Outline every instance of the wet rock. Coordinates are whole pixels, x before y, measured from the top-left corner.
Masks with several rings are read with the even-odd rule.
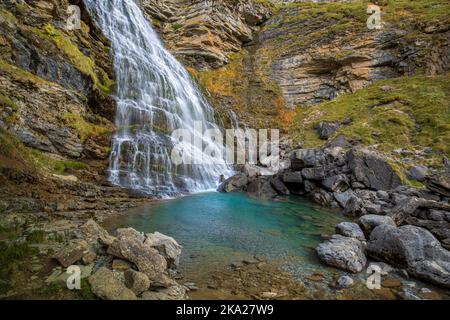
[[[140,272],[135,271],[131,269],[129,269],[124,272],[125,284],[130,290],[131,290],[138,296],[149,289],[151,284],[149,278],[144,274]]]
[[[361,217],[358,221],[359,224],[364,232],[366,236],[370,236],[370,235],[375,228],[381,225],[385,224],[393,226],[397,226],[396,225],[392,218],[388,217],[389,216],[371,215],[366,215]]]
[[[349,152],[347,156],[350,168],[356,180],[357,181],[365,185],[365,187],[375,190],[383,190],[385,191],[394,189],[401,184],[401,180],[386,160],[380,155],[373,151],[366,149],[354,149]]]
[[[279,194],[275,191],[270,182],[267,178],[258,178],[250,183],[247,188],[247,192],[251,195],[258,198],[263,199],[269,199],[274,197],[278,195]]]
[[[125,287],[125,285],[115,278],[113,273],[109,270],[103,267],[95,272],[89,279],[89,283],[92,291],[95,295],[101,299],[106,300],[137,300],[135,293],[129,289]]]
[[[363,232],[359,226],[358,224],[349,222],[341,222],[343,223],[339,223],[336,227],[336,233],[341,235],[347,237],[355,238],[361,241],[365,241],[366,240]]]
[[[55,258],[62,266],[67,267],[74,265],[77,261],[81,260],[86,251],[88,251],[88,247],[89,247],[87,242],[83,240],[77,239],[73,240],[56,255]]]
[[[422,228],[408,225],[397,228],[391,225],[384,224],[375,228],[372,233],[367,247],[367,251],[370,257],[379,260],[386,261],[407,270],[409,274],[421,279],[429,281],[437,285],[450,288],[450,252],[444,249],[436,238],[428,231]]]
[[[364,252],[362,243],[358,240],[354,238],[350,238],[339,235],[334,235],[331,239],[319,245],[316,249],[316,251],[319,257],[325,264],[355,273],[361,272],[367,262]]]
[[[232,192],[243,191],[246,186],[247,186],[248,182],[248,177],[246,174],[240,173],[226,180],[219,186],[218,190],[219,192],[228,193]]]
[[[276,177],[270,180],[270,182],[272,187],[281,195],[290,195],[290,191],[289,190],[280,178]]]

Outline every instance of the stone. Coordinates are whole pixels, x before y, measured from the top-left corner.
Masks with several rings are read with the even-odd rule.
[[[364,206],[365,209],[368,214],[376,215],[380,215],[382,213],[382,209],[381,205],[377,204],[375,204],[371,203]]]
[[[354,192],[352,190],[348,190],[348,191],[340,193],[337,192],[333,193],[333,195],[335,199],[339,204],[342,208],[345,208],[347,204],[347,203],[352,196],[354,196]]]
[[[81,260],[83,256],[88,250],[88,244],[85,240],[76,239],[69,242],[69,244],[59,251],[55,258],[62,266],[67,267],[74,265],[77,261]]]
[[[260,199],[270,199],[278,195],[278,194],[274,189],[271,184],[269,180],[265,178],[257,178],[257,179],[253,181],[248,185],[247,190],[247,191],[250,195]]]
[[[130,289],[126,288],[124,284],[115,278],[113,273],[109,270],[103,267],[95,272],[89,279],[89,283],[91,287],[92,292],[99,298],[105,300],[136,300],[137,298],[135,294]]]
[[[333,134],[337,132],[341,125],[339,123],[329,122],[321,122],[317,127],[317,129],[316,129],[320,139],[324,140],[328,140]]]
[[[338,290],[345,289],[352,287],[354,285],[354,281],[351,277],[344,275],[339,278],[336,283],[336,286]]]
[[[340,174],[341,175],[337,175],[329,177],[322,181],[322,186],[324,186],[328,191],[340,193],[344,192],[349,189],[349,183],[348,179],[346,175]]]
[[[390,200],[390,196],[388,192],[382,190],[378,190],[376,194],[376,196],[380,199],[385,201],[389,201]]]
[[[303,178],[301,172],[297,171],[298,172],[288,172],[283,174],[282,179],[284,183],[289,183],[300,184],[303,182]]]
[[[142,300],[186,300],[188,299],[187,294],[187,288],[183,286],[179,285],[174,285],[166,289],[162,289],[157,291],[147,291],[142,294]]]
[[[113,270],[117,270],[122,271],[127,270],[132,267],[132,264],[130,262],[120,259],[114,259],[112,263],[112,268]]]
[[[347,237],[355,238],[361,241],[365,241],[366,239],[363,232],[358,224],[350,222],[341,222],[343,223],[339,223],[336,227],[336,233],[341,235]]]
[[[407,171],[407,175],[409,179],[418,181],[423,182],[427,176],[429,171],[429,169],[425,166],[414,166]]]
[[[291,159],[291,168],[295,171],[299,171],[303,169],[303,168],[314,167],[321,165],[325,163],[325,155],[323,151],[319,149],[302,149],[294,151],[292,158]]]
[[[331,193],[329,193],[322,189],[319,189],[313,193],[313,199],[314,201],[322,206],[327,207],[331,207],[334,199]]]
[[[370,235],[375,228],[381,225],[385,224],[393,226],[397,226],[396,225],[392,218],[388,217],[389,216],[371,215],[366,215],[361,217],[358,221],[359,224],[364,232],[365,236],[370,236]]]
[[[277,177],[270,180],[271,186],[281,195],[290,195],[290,191],[289,190],[280,178]]]
[[[260,295],[261,298],[264,299],[275,299],[278,295],[278,293],[274,292],[262,292]]]
[[[409,216],[413,215],[416,210],[421,206],[422,202],[422,201],[415,197],[407,197],[407,198],[400,200],[398,204],[390,211],[388,215],[392,218],[397,225],[401,225]]]
[[[304,188],[307,193],[310,193],[316,189],[316,185],[313,181],[307,180],[305,180],[304,183]]]
[[[134,292],[137,296],[141,295],[144,291],[147,291],[150,287],[151,282],[150,281],[148,277],[144,274],[140,272],[132,270],[133,269],[129,269],[124,272],[125,284],[128,288]]]
[[[90,244],[97,243],[97,241],[106,246],[110,246],[114,239],[106,230],[98,225],[94,220],[90,219],[77,230],[77,237],[86,241]]]
[[[311,180],[320,180],[324,179],[326,175],[325,170],[323,167],[314,167],[312,168],[306,168],[302,169],[302,175],[304,179]]]
[[[350,238],[339,235],[333,235],[331,239],[319,245],[316,249],[316,251],[321,261],[328,265],[336,267],[346,271],[349,271],[353,273],[361,272],[365,266],[367,262],[362,243],[358,240],[354,238]]]
[[[395,172],[387,161],[379,154],[373,151],[366,149],[353,149],[347,153],[348,162],[354,176],[357,181],[365,185],[365,187],[375,190],[385,190],[383,191],[391,190],[402,184],[399,176]]]
[[[358,197],[356,195],[352,195],[346,203],[346,205],[344,209],[344,214],[348,216],[355,217],[361,216],[362,215],[366,213],[364,206],[364,202]]]
[[[139,271],[147,275],[152,282],[158,281],[167,284],[171,282],[166,278],[168,278],[166,270],[167,268],[167,261],[155,248],[151,246],[151,242],[146,242],[146,236],[131,228],[125,229],[117,229],[117,238],[108,250],[108,253],[114,253],[118,258],[127,260],[136,265]],[[112,246],[113,250],[109,250]]]
[[[182,251],[182,246],[178,244],[174,238],[165,235],[158,232],[151,234],[147,234],[146,237],[145,243],[156,249],[166,260],[169,268],[175,269],[179,266],[179,262]]]
[[[233,176],[226,180],[219,186],[218,191],[224,193],[228,193],[232,192],[243,191],[246,186],[247,186],[248,182],[248,177],[246,174],[240,173],[234,176]]]
[[[425,182],[428,188],[433,191],[445,197],[450,197],[450,172],[445,173],[426,177]]]
[[[92,251],[89,251],[83,255],[82,260],[82,261],[84,265],[89,265],[95,262],[96,258],[97,258],[97,254],[96,253]]]
[[[422,228],[409,225],[403,226],[398,228],[389,224],[384,224],[375,228],[372,233],[367,248],[368,255],[373,258],[378,260],[385,261],[401,268],[406,269],[409,274],[421,279],[446,288],[450,288],[450,252],[444,249],[436,238],[428,231]]]

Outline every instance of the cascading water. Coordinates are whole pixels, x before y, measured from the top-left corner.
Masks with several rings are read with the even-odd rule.
[[[214,120],[214,113],[191,79],[184,67],[168,52],[134,0],[84,0],[88,8],[107,37],[111,40],[117,83],[117,91],[116,98],[118,106],[116,118],[117,131],[113,139],[110,163],[110,179],[115,185],[160,195],[169,195],[181,192],[195,192],[216,188],[220,176],[230,174],[230,170],[224,160],[215,158],[214,164],[189,165],[189,164],[174,165],[171,159],[171,151],[175,143],[180,143],[170,136],[174,129],[187,129],[196,139],[201,139],[203,146],[208,145],[214,149],[215,155],[224,154],[223,142],[204,137],[199,130],[195,130],[195,124],[201,122],[203,129],[219,129]],[[195,164],[199,158],[208,161],[208,157],[198,145],[194,146],[190,141],[181,141],[181,148],[191,154]]]

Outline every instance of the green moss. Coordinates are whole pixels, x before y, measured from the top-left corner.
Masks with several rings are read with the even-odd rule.
[[[100,124],[94,124],[85,120],[80,114],[76,113],[67,113],[63,115],[63,119],[67,124],[69,126],[77,130],[79,139],[84,142],[91,137],[107,134],[110,132],[109,130]],[[99,122],[103,121],[100,118]]]
[[[34,162],[42,171],[47,172],[54,174],[61,175],[65,175],[67,170],[67,169],[80,170],[87,168],[86,164],[79,162],[67,160],[60,160],[54,159],[42,152],[37,150],[31,150],[33,157]]]
[[[46,232],[42,230],[34,230],[29,234],[27,236],[27,242],[35,244],[43,243],[46,239]]]
[[[173,23],[171,26],[174,32],[175,31],[176,31],[184,27],[185,26],[179,23]]]
[[[10,283],[10,279],[12,272],[17,264],[29,254],[33,253],[33,251],[26,242],[18,244],[17,243],[9,244],[4,242],[0,242],[0,294],[3,294],[12,289],[12,284]]]
[[[0,71],[5,72],[11,76],[16,80],[21,81],[29,81],[37,84],[41,84],[53,85],[52,83],[41,78],[23,69],[11,64],[7,63],[6,61],[0,60]]]
[[[295,136],[296,140],[304,142],[306,147],[315,147],[323,145],[324,141],[319,139],[314,128],[322,121],[335,122],[342,122],[348,118],[352,118],[352,123],[336,131],[335,136],[344,135],[350,139],[358,140],[367,145],[378,145],[380,150],[389,152],[397,148],[416,149],[422,149],[429,146],[439,153],[450,155],[450,75],[432,77],[419,76],[413,77],[404,77],[376,82],[372,85],[353,94],[344,95],[335,100],[311,107],[305,108],[299,108],[294,123],[291,127],[291,133]],[[382,90],[381,86],[387,86],[393,89],[386,92]]]
[[[94,294],[91,289],[91,287],[87,278],[81,280],[81,290],[79,290],[79,294],[82,300],[96,300],[96,296]]]
[[[18,109],[17,105],[8,97],[2,94],[0,94],[0,104],[6,106],[10,108],[14,111]]]

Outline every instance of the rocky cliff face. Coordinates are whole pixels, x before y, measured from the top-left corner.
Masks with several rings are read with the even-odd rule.
[[[84,10],[81,30],[65,31],[69,1],[3,1],[0,7],[0,88],[2,97],[0,119],[2,126],[15,135],[27,146],[46,153],[72,159],[89,158],[107,158],[109,142],[101,137],[111,131],[113,127],[111,122],[114,118],[115,110],[114,100],[109,96],[113,87],[112,62],[109,53],[108,42],[101,34]]]

